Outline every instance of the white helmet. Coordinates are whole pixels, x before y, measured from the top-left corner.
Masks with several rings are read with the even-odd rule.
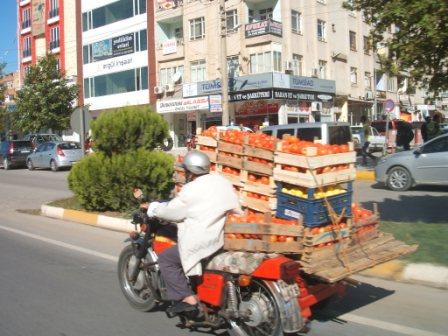
[[[195,150],[188,152],[184,158],[182,166],[183,166],[185,170],[195,175],[201,175],[208,174],[210,170],[210,160],[208,156],[202,152]]]

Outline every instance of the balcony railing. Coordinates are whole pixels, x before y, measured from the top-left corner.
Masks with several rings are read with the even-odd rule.
[[[159,1],[157,4],[156,11],[161,12],[159,11],[164,11],[177,8],[183,6],[183,0],[167,0],[163,1]]]
[[[250,23],[245,25],[245,37],[250,38],[265,35],[275,35],[281,37],[282,35],[282,23],[271,19]]]
[[[56,41],[50,41],[50,50],[52,50],[58,48],[60,45],[60,41],[58,40],[54,40]]]
[[[49,17],[50,19],[59,16],[59,8],[55,8],[49,11]]]
[[[31,27],[31,20],[24,20],[26,21],[22,21],[21,27],[23,29],[21,30],[26,29]]]
[[[23,58],[31,57],[32,51],[31,53],[31,49],[27,49],[23,50],[22,54]]]

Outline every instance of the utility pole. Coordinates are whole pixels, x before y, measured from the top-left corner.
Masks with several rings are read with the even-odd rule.
[[[221,49],[220,58],[221,80],[222,109],[222,124],[225,126],[230,124],[229,107],[228,97],[229,91],[228,86],[229,78],[228,80],[227,53],[227,43],[226,39],[227,35],[226,14],[225,5],[225,0],[219,0],[220,29],[220,35]]]
[[[373,120],[374,120],[378,119],[377,110],[377,97],[376,80],[376,71],[375,66],[374,64],[373,73],[373,100],[374,98],[373,105]]]

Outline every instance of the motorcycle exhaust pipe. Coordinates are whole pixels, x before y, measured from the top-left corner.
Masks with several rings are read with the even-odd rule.
[[[230,327],[227,331],[229,335],[230,336],[250,336],[234,321],[230,321]]]
[[[128,276],[129,280],[134,281],[136,280],[140,270],[140,264],[141,260],[134,255],[130,258],[128,265]]]

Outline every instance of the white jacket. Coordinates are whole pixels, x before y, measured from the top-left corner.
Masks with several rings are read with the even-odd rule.
[[[174,222],[178,222],[178,246],[182,264],[184,271],[187,276],[202,275],[201,260],[211,255],[223,247],[224,239],[223,231],[226,213],[229,211],[241,211],[237,194],[234,190],[232,184],[222,176],[214,174],[208,174],[198,177],[193,181],[186,184],[176,198],[167,203],[163,203],[154,210],[156,216],[165,220]]]

